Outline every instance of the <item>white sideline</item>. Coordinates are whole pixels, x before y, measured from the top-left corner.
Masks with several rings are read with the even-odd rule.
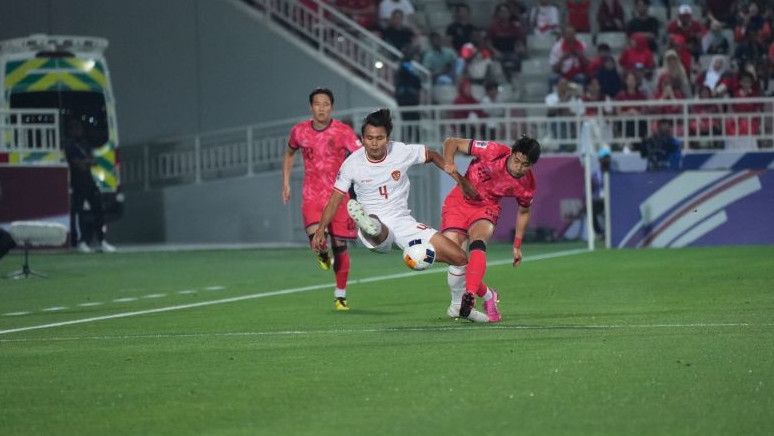
[[[1,330],[0,335],[40,329],[53,328],[70,325],[88,323],[97,321],[122,318],[194,308],[235,302],[259,298],[297,293],[331,287],[330,283],[294,288],[262,293],[258,293],[233,297],[172,306],[92,317],[54,323],[44,324]],[[352,280],[348,284],[361,284],[407,277],[420,274],[446,273],[446,268],[436,268],[418,272],[411,271],[409,272]],[[576,249],[528,257],[524,261],[535,261],[567,256],[588,252],[586,249]],[[497,261],[487,263],[492,266],[508,264],[513,262],[509,259]]]

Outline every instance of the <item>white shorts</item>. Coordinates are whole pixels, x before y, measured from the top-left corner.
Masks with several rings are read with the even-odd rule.
[[[360,241],[370,250],[381,253],[388,253],[392,248],[394,243],[401,250],[405,249],[411,241],[419,240],[423,243],[429,243],[432,236],[439,232],[437,230],[422,223],[417,222],[412,216],[408,215],[403,215],[405,216],[380,218],[381,222],[389,228],[388,237],[380,245],[376,246],[366,239],[360,229],[358,229],[358,236]]]

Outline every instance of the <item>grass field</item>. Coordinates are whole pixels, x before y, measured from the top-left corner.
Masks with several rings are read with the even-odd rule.
[[[526,245],[527,262],[516,271],[508,264],[509,246],[490,246],[487,282],[501,290],[502,324],[476,325],[446,318],[445,268],[437,266],[423,274],[407,271],[396,254],[385,257],[354,249],[349,314],[333,311],[331,274],[318,270],[306,249],[130,253],[111,255],[33,254],[32,267],[50,274],[50,279],[0,280],[0,434],[420,434],[665,434],[774,435],[774,247],[731,247],[695,249],[576,252],[555,258],[547,254],[577,249],[578,245]],[[2,276],[18,268],[22,257],[13,254],[0,262]]]

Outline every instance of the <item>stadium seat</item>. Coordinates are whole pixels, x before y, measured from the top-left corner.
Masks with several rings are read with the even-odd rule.
[[[597,45],[604,43],[608,44],[611,48],[612,51],[619,51],[625,47],[627,42],[627,37],[625,33],[621,32],[608,32],[604,33],[599,33],[597,36]]]
[[[530,53],[548,53],[551,49],[556,41],[556,37],[552,35],[543,35],[535,34],[528,36],[527,46]],[[538,54],[535,55],[539,56]]]
[[[453,20],[451,12],[447,10],[436,10],[427,12],[427,18],[429,23],[429,27],[433,30],[441,34],[445,34],[446,29]]]
[[[433,100],[435,103],[443,105],[448,104],[452,104],[457,95],[457,90],[456,86],[452,85],[435,85],[433,88]]]
[[[667,14],[667,9],[662,6],[651,6],[649,9],[649,15],[657,19],[661,22],[663,29],[668,21]]]
[[[525,85],[525,90],[524,97],[525,101],[532,102],[544,102],[545,98],[548,93],[547,77],[546,80],[537,81],[533,81]]]
[[[532,77],[537,76],[544,77],[549,74],[551,69],[547,57],[533,57],[522,61],[521,67],[521,75],[526,76]]]
[[[587,49],[591,49],[593,46],[592,35],[589,33],[577,33],[575,38],[581,41],[586,45]]]

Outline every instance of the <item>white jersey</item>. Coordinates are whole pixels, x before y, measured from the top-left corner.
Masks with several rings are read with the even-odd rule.
[[[424,164],[427,160],[427,153],[426,146],[421,144],[407,144],[390,140],[385,158],[377,162],[368,159],[364,147],[355,151],[346,158],[342,165],[335,181],[334,188],[344,193],[348,192],[350,186],[354,185],[354,189],[357,199],[361,203],[367,214],[373,214],[379,217],[392,217],[410,215],[408,207],[408,198],[410,190],[410,183],[407,171],[410,167],[419,164]]]

